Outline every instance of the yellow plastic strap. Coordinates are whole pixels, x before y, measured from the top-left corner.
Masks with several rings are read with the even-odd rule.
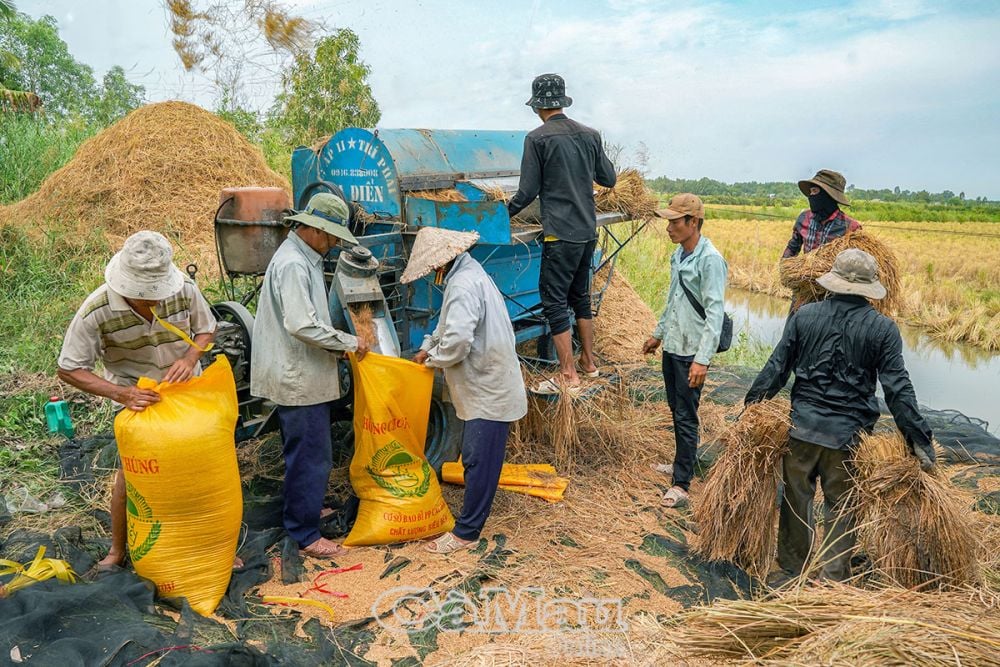
[[[320,601],[310,599],[294,597],[268,596],[263,596],[262,601],[266,604],[293,605],[304,605],[316,607],[324,610],[329,614],[331,618],[335,618],[335,613],[332,607]]]
[[[166,321],[161,319],[157,314],[154,308],[151,307],[150,309],[155,321],[167,330],[178,336],[188,344],[203,353],[207,352],[212,349],[214,343],[210,343],[205,347],[203,348],[195,343],[190,337],[177,327]]]

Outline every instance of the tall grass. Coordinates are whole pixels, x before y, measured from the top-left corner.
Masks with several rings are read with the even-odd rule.
[[[44,117],[24,114],[0,113],[0,203],[10,203],[21,199],[37,190],[43,180],[71,158],[80,144],[100,129],[78,119],[50,120]]]

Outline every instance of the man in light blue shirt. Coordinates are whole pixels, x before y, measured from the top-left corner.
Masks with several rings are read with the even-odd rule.
[[[656,216],[669,220],[668,231],[671,241],[680,245],[671,257],[670,282],[666,307],[653,333],[643,346],[643,352],[648,355],[663,345],[662,366],[668,402],[673,416],[675,437],[675,457],[672,469],[673,481],[662,502],[666,507],[679,507],[687,504],[699,438],[698,410],[701,392],[711,359],[718,349],[724,318],[724,300],[728,269],[724,259],[708,238],[701,235],[705,209],[699,197],[686,193],[673,197],[665,210],[657,211]],[[697,301],[704,314],[699,313],[692,301]]]

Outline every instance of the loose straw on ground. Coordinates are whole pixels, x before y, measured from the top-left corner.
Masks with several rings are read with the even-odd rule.
[[[879,278],[888,293],[884,299],[872,301],[873,306],[884,315],[893,316],[898,312],[902,304],[901,278],[898,258],[889,246],[863,230],[859,230],[832,241],[811,252],[782,260],[780,266],[781,284],[791,289],[796,306],[825,299],[827,292],[815,280],[830,271],[836,257],[841,251],[851,248],[863,250],[874,257],[879,267]]]
[[[969,502],[940,469],[930,473],[922,470],[899,432],[864,435],[855,454],[854,467],[855,490],[852,499],[860,545],[870,558],[877,572],[890,583],[907,588],[937,588],[977,584],[980,578],[977,556],[978,545],[976,521]]]
[[[1000,600],[995,596],[970,591],[930,594],[897,589],[863,590],[840,583],[791,590],[766,600],[719,601],[681,614],[677,642],[692,655],[715,657],[745,658],[770,664],[878,665],[1000,665]]]
[[[700,529],[695,549],[709,560],[724,560],[736,563],[758,577],[766,576],[772,564],[776,548],[777,489],[782,477],[782,458],[787,449],[790,404],[786,399],[774,399],[747,406],[741,417],[724,436],[726,447],[712,468],[704,488],[694,504],[695,519]]]

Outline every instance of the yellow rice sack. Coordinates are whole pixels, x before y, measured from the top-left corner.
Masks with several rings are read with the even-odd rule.
[[[541,498],[551,502],[560,502],[570,481],[566,478],[559,477],[554,467],[548,464],[514,464],[504,463],[499,481],[498,488],[505,491],[516,492]],[[464,468],[461,461],[443,463],[441,474],[443,481],[458,485],[465,485]]]
[[[212,613],[225,593],[230,580],[242,518],[242,498],[234,439],[237,410],[236,389],[231,367],[222,355],[199,376],[183,384],[156,383],[143,377],[137,386],[157,390],[162,400],[140,412],[122,409],[115,421],[115,432],[127,489],[127,544],[136,573],[154,582],[159,593],[166,597],[186,597],[194,610],[206,616]]]
[[[370,353],[359,363],[351,356],[354,381],[354,418],[355,450],[350,469],[351,484],[360,500],[357,521],[343,544],[350,546],[382,544],[415,540],[449,531],[454,527],[454,519],[442,496],[436,475],[423,456],[433,385],[433,370],[406,360]]]

